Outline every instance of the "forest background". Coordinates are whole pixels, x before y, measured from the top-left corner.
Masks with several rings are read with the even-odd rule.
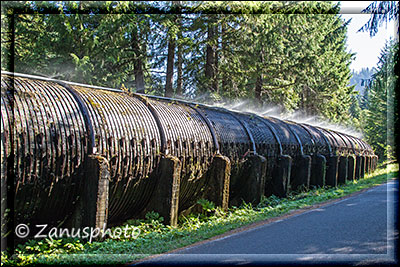
[[[299,114],[304,118],[320,118],[325,121],[353,128],[361,132],[382,160],[395,158],[395,126],[397,122],[397,101],[395,88],[398,80],[397,63],[398,40],[390,40],[382,51],[377,68],[373,71],[372,78],[355,77],[349,68],[354,55],[346,50],[347,26],[349,22],[342,19],[340,13],[340,4],[332,2],[254,1],[24,1],[8,2],[2,3],[2,43],[1,48],[2,70],[30,74],[154,95],[187,99],[203,103],[230,105],[243,104],[247,109],[258,110],[266,116],[271,109],[278,115]],[[398,17],[398,2],[374,2],[368,11],[386,14],[381,20],[390,20],[393,14]],[[356,79],[364,86],[362,92],[349,84],[351,78]],[[364,29],[373,33],[376,27],[373,23]]]

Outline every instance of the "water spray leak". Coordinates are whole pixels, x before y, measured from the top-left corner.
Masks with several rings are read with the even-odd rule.
[[[350,126],[346,126],[329,122],[321,116],[313,115],[307,115],[305,111],[299,110],[292,112],[288,112],[284,110],[281,106],[273,105],[266,105],[262,107],[258,107],[254,104],[254,100],[243,100],[227,101],[215,102],[210,106],[214,106],[224,108],[229,110],[234,111],[249,113],[255,114],[262,117],[271,117],[282,120],[295,122],[296,123],[301,123],[308,124],[312,126],[324,128],[339,132],[342,132],[355,137],[359,138],[363,138],[363,134],[361,132]]]

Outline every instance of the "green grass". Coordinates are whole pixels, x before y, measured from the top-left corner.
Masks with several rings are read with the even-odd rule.
[[[213,204],[204,200],[199,202],[204,208],[204,212],[200,214],[192,214],[187,217],[180,216],[179,221],[179,226],[175,228],[164,225],[161,218],[155,213],[149,213],[144,220],[130,220],[124,225],[134,226],[140,229],[140,235],[136,238],[131,237],[127,238],[109,239],[100,242],[84,243],[80,240],[67,238],[55,240],[46,239],[38,240],[32,240],[18,247],[12,256],[2,252],[2,264],[15,265],[44,264],[98,264],[122,264],[143,258],[152,255],[162,253],[198,242],[230,231],[238,228],[286,214],[292,211],[309,207],[316,204],[340,198],[383,183],[390,179],[397,178],[399,167],[397,163],[379,167],[375,172],[357,181],[348,182],[335,188],[326,187],[313,189],[306,192],[299,192],[280,199],[274,196],[263,198],[260,204],[256,206],[244,203],[239,207],[232,207],[226,214],[218,208],[214,208]]]

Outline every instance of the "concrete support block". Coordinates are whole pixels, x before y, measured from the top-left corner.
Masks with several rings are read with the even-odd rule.
[[[362,156],[356,156],[356,163],[355,178],[357,180],[361,178],[361,162]]]
[[[309,189],[310,184],[311,164],[311,156],[307,155],[301,155],[297,157],[296,156],[292,169],[290,181],[291,181],[291,189],[294,190],[305,189]]]
[[[107,158],[97,155],[90,155],[85,162],[85,169],[83,177],[83,184],[81,188],[80,196],[75,211],[68,222],[65,224],[75,228],[90,227],[102,229],[107,225],[108,214],[109,194],[110,168]]]
[[[371,171],[374,171],[376,168],[376,163],[377,159],[375,155],[372,155],[371,158]]]
[[[375,160],[375,156],[373,154],[371,157],[371,160],[370,167],[372,173],[375,169],[374,164]]]
[[[348,157],[346,156],[341,156],[339,157],[338,170],[338,184],[345,184],[347,179],[348,179]]]
[[[264,157],[257,154],[249,155],[246,160],[246,171],[247,169],[246,180],[244,181],[243,188],[240,190],[239,197],[248,203],[257,204],[260,202],[261,198],[264,193],[266,178],[266,170],[267,162]]]
[[[276,166],[273,170],[272,174],[272,178],[271,185],[272,183],[272,188],[271,193],[279,197],[286,197],[290,190],[290,181],[292,162],[292,158],[288,155],[283,155],[278,157]]]
[[[375,170],[377,167],[379,157],[376,155],[374,155],[374,160],[373,169]]]
[[[337,186],[338,176],[338,171],[339,157],[334,155],[327,158],[327,164],[326,181],[326,185],[329,186],[335,187]]]
[[[360,178],[364,178],[365,176],[365,172],[366,160],[366,156],[362,156],[361,158],[360,169]]]
[[[356,157],[354,155],[350,155],[349,157],[348,155],[348,178],[346,178],[350,181],[353,181],[355,179],[356,163]]]
[[[369,172],[372,173],[373,171],[373,157],[371,154],[369,164]]]
[[[181,164],[177,157],[167,155],[162,157],[160,161],[160,167],[157,184],[146,210],[150,211],[154,211],[160,214],[164,219],[164,223],[168,224],[172,226],[177,226],[178,220],[179,194],[180,186]]]
[[[326,157],[320,154],[317,154],[312,156],[312,163],[310,179],[310,185],[313,186],[323,186],[325,185],[326,171]]]
[[[273,179],[273,173],[277,163],[277,157],[271,156],[270,156],[266,158],[267,162],[266,173],[266,180],[264,194],[267,196],[269,196],[273,194],[273,189],[272,191],[273,185],[272,183]]]
[[[221,207],[224,211],[228,211],[229,199],[229,190],[231,170],[231,163],[228,157],[220,155],[216,155],[213,159],[212,165],[210,169],[209,192],[208,190],[207,198],[211,201],[217,206]]]

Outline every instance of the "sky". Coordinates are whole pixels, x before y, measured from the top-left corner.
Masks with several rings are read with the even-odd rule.
[[[359,71],[363,68],[368,68],[376,67],[382,49],[389,38],[397,36],[395,29],[395,21],[390,21],[385,28],[385,24],[378,29],[378,33],[373,37],[370,37],[369,32],[357,32],[369,19],[371,15],[369,14],[362,14],[361,11],[374,1],[341,1],[341,13],[344,20],[352,19],[352,20],[348,27],[348,31],[347,48],[349,52],[356,53],[355,59],[350,66],[351,69],[355,71]]]

